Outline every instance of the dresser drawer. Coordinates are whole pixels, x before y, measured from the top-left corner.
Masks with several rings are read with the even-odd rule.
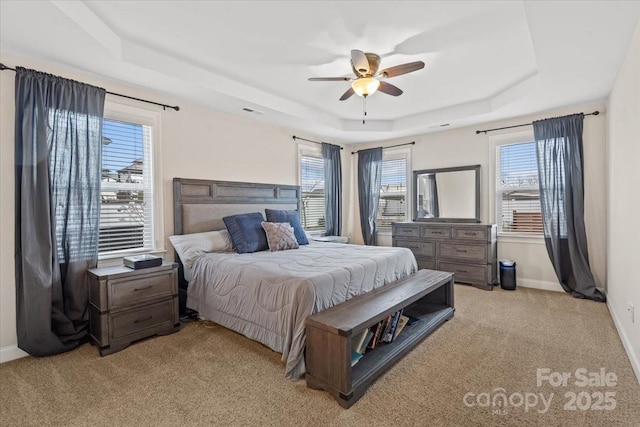
[[[433,259],[427,259],[419,257],[416,257],[417,264],[419,269],[424,269],[435,270],[436,268],[436,261]]]
[[[432,238],[439,239],[451,239],[451,227],[430,227],[428,228],[422,228],[422,237]]]
[[[120,312],[111,316],[110,339],[115,341],[153,328],[162,328],[172,325],[174,321],[174,299],[164,301]]]
[[[402,239],[398,238],[396,241],[396,247],[403,247],[411,249],[414,254],[429,257],[435,256],[435,242],[426,242],[414,240]]]
[[[438,242],[438,258],[444,258],[474,261],[485,261],[487,257],[486,252],[486,245],[459,244],[443,242]]]
[[[485,266],[468,265],[449,262],[438,262],[438,270],[450,272],[455,274],[454,278],[455,282],[478,284],[487,284],[487,267]]]
[[[172,296],[176,293],[175,284],[174,271],[172,270],[149,275],[143,275],[138,278],[133,277],[114,280],[109,280],[107,284],[109,296],[109,309],[116,309],[141,303],[159,298]]]
[[[481,227],[472,228],[474,227],[453,227],[453,239],[470,240],[476,240],[487,241],[487,228],[485,227],[479,228]]]
[[[496,225],[471,222],[435,222],[417,221],[412,223],[406,222],[393,223],[393,245],[411,249],[415,256],[419,269],[449,271],[455,273],[455,278],[457,282],[470,284],[481,289],[491,290],[497,281],[497,270],[496,266],[497,252],[497,240]],[[416,230],[420,231],[416,237]]]
[[[415,226],[411,226],[393,225],[393,232],[394,236],[401,237],[420,237],[420,231],[419,227]]]

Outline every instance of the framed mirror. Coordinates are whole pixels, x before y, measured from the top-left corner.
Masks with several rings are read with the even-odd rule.
[[[419,170],[413,172],[413,182],[414,186],[413,203],[414,208],[413,221],[450,222],[480,222],[480,165],[466,166],[435,169]]]

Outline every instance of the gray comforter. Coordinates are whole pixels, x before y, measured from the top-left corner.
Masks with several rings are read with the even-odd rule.
[[[353,297],[402,278],[418,270],[415,258],[409,249],[393,247],[377,247],[314,242],[295,250],[272,252],[265,251],[249,254],[223,253],[211,253],[200,256],[193,264],[192,277],[188,290],[187,306],[197,311],[204,317],[262,343],[282,354],[282,359],[286,364],[285,372],[287,377],[296,378],[304,374],[305,320],[307,316],[343,302]]]

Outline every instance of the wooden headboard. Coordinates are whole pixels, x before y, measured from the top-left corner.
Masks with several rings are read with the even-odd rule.
[[[208,180],[173,178],[174,234],[185,234],[226,229],[222,219],[226,216],[243,213],[260,212],[265,216],[264,208],[294,210],[300,211],[301,191],[300,186]],[[183,268],[181,263],[176,253],[176,259],[179,263],[180,312],[183,316],[186,311],[186,291],[188,284],[184,278]]]
[[[293,185],[282,185],[255,183],[174,178],[173,182],[174,200],[174,234],[185,234],[225,229],[222,218],[229,215],[254,212],[264,212],[265,208],[275,209],[300,210],[300,187]]]

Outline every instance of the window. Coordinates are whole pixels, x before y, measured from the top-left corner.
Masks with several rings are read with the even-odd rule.
[[[406,201],[407,189],[407,155],[395,155],[383,158],[382,165],[382,174],[380,196],[378,211],[376,222],[378,229],[390,229],[392,222],[404,221],[406,219],[407,205]]]
[[[154,230],[154,189],[152,137],[153,128],[151,125],[128,121],[105,119],[103,125],[100,228],[99,235],[99,254],[103,255],[142,251],[150,251],[155,249]]]
[[[496,205],[498,231],[504,233],[516,233],[539,234],[543,233],[541,214],[538,172],[535,142],[527,142],[496,146],[497,161],[496,186],[497,190]]]
[[[301,219],[302,225],[305,230],[312,231],[325,230],[325,215],[324,176],[324,158],[319,154],[302,153],[300,164],[300,177],[302,198],[301,203]]]

